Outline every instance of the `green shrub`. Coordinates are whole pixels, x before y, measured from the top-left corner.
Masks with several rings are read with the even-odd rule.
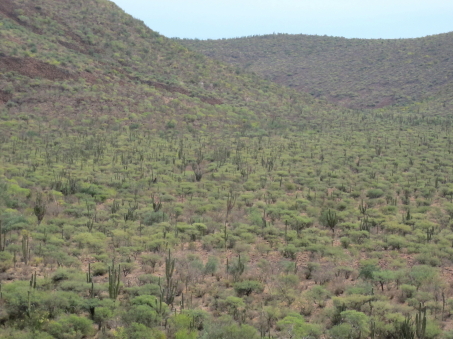
[[[373,199],[379,198],[383,196],[384,195],[384,191],[380,189],[370,189],[372,190],[368,190],[366,195],[367,195],[368,198]]]
[[[264,288],[263,284],[257,281],[250,280],[246,280],[246,281],[239,282],[234,284],[234,288],[236,292],[239,296],[243,296],[244,295],[248,296],[252,293],[262,293],[264,289]]]
[[[51,321],[47,326],[47,331],[57,339],[80,339],[84,337],[91,336],[94,331],[92,321],[84,317],[80,317],[76,315],[67,315],[63,316],[56,321]]]
[[[351,242],[351,239],[347,237],[341,237],[340,240],[342,247],[346,249],[348,248]]]
[[[4,272],[13,266],[13,255],[12,255],[8,252],[0,252],[0,273],[2,273]]]
[[[93,276],[101,276],[107,273],[108,271],[108,267],[106,264],[99,262],[91,264],[91,271]]]

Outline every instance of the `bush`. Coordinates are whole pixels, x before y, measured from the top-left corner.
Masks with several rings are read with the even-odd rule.
[[[342,247],[346,249],[348,248],[351,242],[351,239],[347,237],[341,237],[340,240]]]
[[[236,324],[233,320],[225,317],[220,319],[219,321],[210,323],[208,327],[204,330],[200,337],[202,339],[245,339],[243,338],[252,339],[259,339],[260,336],[257,330],[253,327],[245,324],[241,325]]]
[[[294,260],[297,258],[297,254],[299,251],[293,244],[289,244],[281,249],[280,251],[285,258],[288,258]]]
[[[251,280],[246,280],[248,281],[239,282],[234,284],[234,288],[236,292],[239,296],[243,296],[244,295],[248,296],[252,293],[262,293],[264,289],[264,287],[260,282]]]
[[[56,338],[59,339],[80,339],[84,337],[91,336],[93,333],[93,326],[92,321],[84,317],[80,317],[76,315],[70,315],[61,317],[58,321],[51,321],[48,325],[48,332]]]
[[[0,273],[2,273],[4,272],[13,266],[13,256],[8,252],[0,252]]]
[[[97,263],[93,263],[91,266],[91,271],[94,277],[95,276],[101,276],[107,273],[108,271],[108,267],[104,263],[98,262]]]
[[[368,198],[374,199],[382,197],[384,194],[383,190],[379,189],[370,189],[372,190],[368,190],[367,195]]]

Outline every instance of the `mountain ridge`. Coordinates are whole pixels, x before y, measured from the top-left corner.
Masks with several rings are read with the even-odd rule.
[[[216,40],[198,40],[176,39],[182,44],[194,50],[263,76],[273,81],[328,100],[350,108],[379,108],[391,105],[405,105],[422,99],[426,96],[437,92],[445,85],[453,82],[453,61],[448,54],[453,46],[453,32],[419,38],[403,39],[352,39],[325,36],[280,34]]]

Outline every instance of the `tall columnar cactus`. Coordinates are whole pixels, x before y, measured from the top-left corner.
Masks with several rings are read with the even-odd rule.
[[[88,304],[89,308],[89,312],[90,314],[91,320],[94,320],[95,316],[96,308],[96,301],[94,298],[94,282],[91,282],[91,286],[89,291],[90,295],[90,299]]]
[[[422,307],[420,302],[417,314],[416,313],[415,321],[412,321],[411,317],[407,316],[404,321],[400,324],[399,329],[399,337],[403,339],[425,339],[426,331],[426,320],[427,322],[426,313],[426,307]]]
[[[112,262],[112,267],[109,267],[109,297],[112,299],[116,300],[118,296],[120,288],[120,265],[118,265],[118,269],[115,269],[115,266],[113,260]]]
[[[175,259],[171,257],[171,251],[169,248],[167,258],[165,258],[165,272],[167,285],[169,284],[172,279],[174,271],[175,265]]]
[[[362,201],[364,200],[362,200],[360,205],[359,206],[359,210],[362,215],[365,215],[367,211],[368,207],[368,205],[367,204]]]
[[[86,274],[86,279],[87,283],[91,283],[92,281],[91,266],[90,262],[88,265],[88,272]]]
[[[174,281],[173,276],[175,265],[176,260],[175,259],[171,257],[171,250],[169,249],[167,258],[165,258],[165,272],[166,284],[164,288],[161,287],[165,301],[166,304],[171,305],[173,304],[176,294],[177,286],[177,282]]]
[[[231,191],[230,191],[227,197],[226,210],[226,214],[224,226],[225,248],[225,252],[226,251],[227,245],[227,228],[228,218],[230,214],[236,203],[237,197],[238,196]]]
[[[30,251],[29,250],[29,240],[28,233],[23,233],[22,242],[22,254],[24,262],[27,266],[28,263]]]
[[[425,338],[426,328],[426,307],[422,307],[420,303],[418,312],[415,319],[415,332],[416,334],[418,339],[423,339]]]
[[[406,317],[404,321],[400,324],[399,329],[399,337],[403,339],[415,339],[415,332],[413,328],[411,319],[408,315],[408,317]]]
[[[331,210],[332,209],[327,209],[329,210],[325,213],[324,218],[325,225],[331,229],[334,237],[335,228],[337,225],[339,221],[338,216],[337,218],[336,212]]]
[[[36,289],[36,281],[37,277],[36,272],[35,270],[34,274],[31,275],[31,278],[29,284],[30,282],[30,288]]]
[[[431,241],[434,234],[435,229],[433,225],[432,227],[426,230],[427,240],[427,242],[430,242]]]

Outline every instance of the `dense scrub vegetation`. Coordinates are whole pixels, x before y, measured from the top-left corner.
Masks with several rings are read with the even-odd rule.
[[[0,5],[0,268],[0,338],[227,338],[453,338],[453,293],[451,264],[453,260],[453,189],[450,91],[399,109],[353,110],[341,109],[203,57],[151,31],[107,1],[3,1]]]
[[[428,96],[436,93],[453,80],[452,61],[449,53],[453,45],[453,32],[414,39],[349,39],[338,37],[280,34],[217,40],[177,40],[182,44],[206,55],[229,63],[264,76],[278,83],[310,93],[351,108],[372,108],[405,104],[424,99]]]

